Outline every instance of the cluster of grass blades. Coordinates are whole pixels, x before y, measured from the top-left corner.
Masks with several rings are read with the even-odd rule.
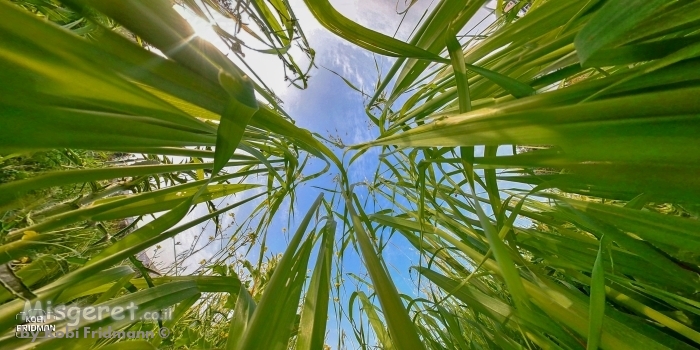
[[[461,13],[470,13],[484,1],[470,1],[455,18],[452,1],[441,2],[410,42],[435,54],[445,52],[452,60],[450,65],[433,65],[414,59],[398,60],[383,81],[394,81],[392,92],[382,83],[368,107],[381,134],[377,140],[354,147],[361,151],[373,146],[383,147],[372,191],[398,204],[391,212],[368,216],[375,229],[388,229],[403,235],[431,264],[414,267],[418,274],[432,283],[422,287],[429,298],[414,299],[414,319],[419,333],[431,348],[601,348],[608,349],[691,348],[700,344],[697,319],[698,261],[698,158],[698,79],[696,72],[700,52],[697,39],[699,3],[691,1],[532,1],[526,15],[517,19],[512,9],[479,35],[461,43],[456,35],[462,31]],[[516,217],[526,218],[529,225],[514,226]],[[679,210],[672,216],[662,208],[671,205]],[[392,340],[402,336],[389,331]]]
[[[142,313],[176,306],[173,319],[158,323],[111,319],[85,320],[80,327],[144,330],[173,329],[173,337],[138,343],[143,348],[189,346],[243,348],[274,348],[288,339],[296,322],[296,305],[309,298],[302,322],[305,331],[295,333],[301,348],[310,348],[323,341],[325,323],[315,313],[325,314],[323,291],[301,298],[301,291],[312,246],[318,241],[320,261],[329,261],[333,231],[323,228],[306,235],[310,220],[321,202],[311,208],[288,250],[279,261],[273,274],[255,282],[298,288],[283,304],[259,293],[251,300],[246,288],[260,287],[241,282],[234,271],[220,271],[234,249],[226,249],[195,275],[155,275],[140,260],[138,254],[206,221],[214,220],[247,203],[253,207],[250,219],[242,220],[227,245],[256,241],[247,237],[265,237],[267,229],[283,201],[293,196],[297,185],[319,174],[301,174],[309,155],[332,160],[336,157],[307,131],[297,127],[277,105],[275,96],[210,44],[198,37],[169,1],[104,2],[100,1],[1,1],[0,6],[2,47],[0,55],[2,134],[0,144],[4,162],[25,158],[48,149],[89,150],[106,154],[142,154],[143,161],[120,166],[72,164],[69,170],[35,172],[32,176],[15,177],[0,186],[3,220],[3,268],[4,291],[0,317],[4,334],[0,348],[62,347],[82,348],[110,346],[128,348],[136,343],[114,344],[120,339],[85,339],[67,344],[60,339],[20,339],[13,336],[17,313],[23,310],[25,300],[89,306],[136,304]],[[236,323],[226,319],[225,335],[205,338],[207,329],[197,330],[191,322],[204,319],[223,297],[228,311],[237,303],[260,311],[236,315]],[[283,21],[287,34],[266,30],[274,25],[269,17],[262,33],[268,33],[261,41],[303,42],[297,22]],[[327,290],[330,267],[320,263],[313,276],[318,290]],[[240,10],[263,19],[272,15],[264,2]],[[182,221],[198,202],[210,208],[206,216]],[[286,307],[288,315],[273,326],[266,322],[276,308]],[[233,17],[237,10],[222,7],[225,3],[210,2],[206,8]],[[89,190],[66,193],[54,189],[81,185]],[[217,208],[218,199],[236,195],[234,203]],[[291,61],[291,56],[277,49],[271,53]],[[183,2],[199,14],[197,2]],[[244,334],[251,338],[238,344],[226,339],[240,340]],[[283,0],[273,5],[291,11]],[[125,228],[115,224],[130,219]]]
[[[0,159],[3,163],[48,150],[141,154],[148,163],[111,167],[107,162],[13,177],[0,185],[0,209],[3,214],[0,279],[6,290],[0,293],[0,348],[141,348],[318,349],[342,339],[326,339],[331,295],[335,314],[361,348],[432,349],[687,349],[700,347],[700,181],[700,102],[700,3],[694,0],[559,0],[497,1],[496,20],[479,34],[468,28],[486,0],[439,0],[405,42],[365,28],[343,16],[326,0],[304,0],[309,10],[325,28],[355,45],[396,59],[365,107],[380,136],[375,140],[352,147],[353,157],[345,164],[313,134],[294,125],[271,91],[194,32],[167,0],[140,1],[56,0],[0,1]],[[263,248],[268,229],[283,201],[299,196],[297,186],[321,174],[303,174],[309,156],[321,159],[340,170],[338,186],[329,201],[318,196],[279,257],[247,266],[252,280],[244,281],[229,264],[232,249],[223,249],[195,274],[153,276],[136,255],[180,233],[246,204],[254,209],[246,221],[252,233],[239,224],[226,246],[248,249],[261,237]],[[83,321],[79,327],[137,330],[173,329],[172,337],[137,341],[114,339],[21,339],[14,336],[15,317],[26,300],[94,306],[136,304],[140,313],[174,307],[174,318],[161,323],[103,318]],[[219,1],[178,1],[206,20],[211,10],[229,18],[266,47],[258,51],[278,56],[305,88],[307,71],[298,67],[288,49],[297,42],[312,60],[313,56],[287,0]],[[420,255],[413,268],[420,294],[410,295],[398,288],[382,255],[388,248],[385,232],[406,242]],[[372,146],[382,148],[375,179],[365,183],[370,195],[363,204],[344,170]],[[343,258],[350,248],[360,257],[368,276],[349,297],[342,297]],[[217,32],[235,54],[241,51],[240,39],[218,27]],[[183,221],[193,206],[206,203],[210,214]],[[66,185],[87,188],[57,200],[50,197]],[[213,201],[236,194],[236,203],[217,208]],[[134,219],[127,227],[115,227],[115,222]],[[369,212],[389,202],[390,209]]]

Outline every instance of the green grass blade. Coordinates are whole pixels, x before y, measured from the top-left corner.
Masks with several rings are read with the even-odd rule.
[[[424,348],[422,343],[416,331],[415,326],[411,320],[406,309],[401,301],[396,287],[388,275],[380,261],[360,218],[356,212],[350,198],[346,198],[345,202],[352,221],[363,260],[373,282],[376,293],[382,307],[389,332],[392,342],[397,349],[420,349]]]
[[[258,349],[262,348],[271,349],[286,348],[298,306],[300,291],[305,278],[306,264],[310,253],[312,240],[308,238],[300,249],[299,246],[309,223],[313,215],[321,204],[322,195],[319,195],[299,225],[297,231],[291,239],[286,249],[266,287],[267,292],[263,294],[249,322],[245,335],[238,343],[238,349]],[[290,289],[281,299],[277,292],[286,289]]]
[[[608,45],[610,45],[623,38],[626,33],[641,21],[645,19],[657,9],[665,4],[670,3],[666,0],[635,0],[631,1],[623,0],[611,0],[606,2],[594,16],[578,34],[575,40],[578,56],[583,63],[596,52]]]
[[[586,350],[593,350],[598,349],[600,342],[600,337],[603,325],[603,321],[605,313],[605,273],[603,269],[603,253],[605,249],[605,240],[601,239],[599,248],[592,272],[591,282],[590,299],[589,326]]]
[[[234,79],[229,75],[222,71],[219,75],[219,81],[222,86],[228,93],[231,97],[222,114],[217,132],[216,149],[214,161],[214,173],[218,173],[223,168],[235,151],[243,136],[244,131],[250,120],[259,108],[255,99],[253,86],[249,79],[245,76],[239,80]]]
[[[301,315],[299,332],[297,338],[296,349],[303,350],[308,350],[322,348],[324,344],[328,307],[333,250],[334,237],[336,226],[336,221],[328,221],[323,232],[323,236],[316,263],[306,295]]]
[[[305,3],[314,16],[325,28],[344,39],[368,50],[383,55],[397,57],[407,57],[425,59],[445,63],[450,62],[440,56],[404,42],[366,28],[350,20],[335,10],[328,0],[305,0]]]
[[[233,350],[238,349],[243,338],[249,326],[251,318],[255,310],[256,304],[245,287],[241,285],[240,289],[234,310],[234,315],[230,322],[228,338],[226,345],[226,350]]]

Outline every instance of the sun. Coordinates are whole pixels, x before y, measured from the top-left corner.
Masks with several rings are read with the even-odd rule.
[[[185,8],[180,5],[176,5],[172,7],[189,23],[193,30],[196,36],[197,36],[214,44],[218,39],[217,35],[212,27],[211,23],[197,15],[193,12]]]

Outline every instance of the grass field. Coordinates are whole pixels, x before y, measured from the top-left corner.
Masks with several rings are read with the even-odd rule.
[[[304,0],[305,7],[328,32],[376,55],[392,58],[393,65],[365,95],[365,114],[376,139],[353,146],[300,128],[244,54],[253,50],[279,59],[288,83],[303,90],[313,83],[315,52],[308,40],[289,0],[121,0],[0,0],[0,284],[0,349],[310,349],[343,348],[422,349],[689,349],[700,347],[700,51],[700,2],[693,0],[495,0],[494,21],[478,33],[468,25],[490,0],[435,0],[406,41],[367,28],[346,17],[329,0]],[[94,307],[137,306],[136,318],[83,317],[75,327],[154,333],[153,339],[16,337],[17,315],[28,303]],[[415,286],[407,291],[385,261],[398,242],[416,254],[410,266]],[[156,265],[143,251],[164,251],[164,242],[210,224],[166,264]],[[267,252],[271,240],[281,240],[271,229],[300,197],[317,198],[312,204],[293,208],[298,215],[285,230],[284,252]],[[222,51],[201,37],[180,14],[183,9],[209,22],[228,50]],[[374,177],[358,183],[347,175],[358,160],[379,153]],[[344,256],[359,255],[364,276],[347,273]],[[157,310],[172,310],[171,319],[156,321],[138,319]],[[184,266],[186,261],[212,251],[198,266]],[[316,181],[335,173],[331,189]],[[63,331],[69,319],[52,323]]]

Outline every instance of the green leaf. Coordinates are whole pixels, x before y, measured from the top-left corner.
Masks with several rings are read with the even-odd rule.
[[[454,71],[458,94],[459,110],[460,113],[465,113],[472,110],[471,99],[469,91],[469,83],[461,45],[455,36],[456,34],[455,28],[450,25],[446,39],[446,44],[450,57],[452,66]]]
[[[503,88],[515,97],[520,98],[535,94],[535,90],[533,88],[526,84],[494,71],[490,70],[470,64],[466,64],[467,69],[471,70],[478,74],[483,76]]]
[[[245,287],[242,284],[238,293],[238,297],[235,305],[233,318],[230,321],[228,338],[225,349],[232,350],[238,349],[246,333],[250,323],[251,318],[255,310],[256,304]]]
[[[378,339],[381,344],[383,349],[391,350],[395,348],[394,344],[384,324],[378,315],[375,307],[368,298],[364,292],[360,291],[355,295],[360,299],[362,306],[363,311],[365,312],[372,327],[372,328],[376,334]]]
[[[245,75],[239,80],[234,79],[222,70],[219,74],[219,80],[221,85],[227,92],[231,98],[229,100],[221,116],[220,123],[217,131],[216,150],[214,160],[214,174],[218,173],[223,168],[235,151],[243,136],[244,131],[250,120],[258,110],[258,105],[256,100],[252,83]]]
[[[600,239],[600,244],[596,259],[592,271],[590,294],[589,326],[586,350],[593,350],[598,349],[600,342],[600,337],[602,330],[605,311],[605,273],[603,269],[603,253],[605,249],[605,239]]]
[[[581,62],[585,63],[594,54],[604,47],[614,44],[624,37],[627,32],[640,22],[646,19],[656,10],[662,6],[670,2],[666,0],[608,0],[603,5],[595,14],[586,25],[577,35],[575,41],[577,52]]]
[[[350,20],[335,10],[328,0],[304,0],[305,3],[313,15],[325,28],[344,39],[370,51],[387,56],[398,57],[409,57],[430,60],[445,63],[449,61],[437,55],[412,45],[366,28]]]
[[[245,335],[238,341],[237,349],[286,349],[295,322],[302,286],[305,280],[305,274],[312,245],[312,241],[309,237],[300,245],[307,227],[313,215],[321,204],[322,193],[312,205],[299,225],[297,231],[291,239],[282,257],[279,261],[253,313],[245,331]],[[278,293],[283,290],[287,291],[281,297]]]
[[[346,197],[346,206],[351,218],[357,241],[359,245],[364,264],[368,271],[372,281],[381,306],[385,316],[385,320],[392,342],[396,348],[400,350],[407,349],[420,349],[424,348],[423,344],[417,334],[415,326],[411,320],[406,309],[401,301],[396,287],[388,275],[378,256],[373,246],[360,218],[356,212],[350,198]],[[353,194],[346,194],[347,197]]]
[[[336,225],[335,221],[329,220],[323,230],[322,242],[316,259],[316,263],[306,295],[301,313],[301,317],[299,331],[297,337],[296,349],[303,350],[307,350],[323,348],[325,336],[325,332],[327,320],[331,273],[334,240]]]

